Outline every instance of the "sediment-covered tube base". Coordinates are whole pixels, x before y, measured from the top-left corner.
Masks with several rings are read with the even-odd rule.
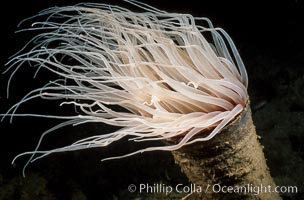
[[[276,186],[269,172],[263,152],[263,148],[259,142],[255,127],[253,123],[249,102],[242,113],[211,140],[206,142],[199,142],[184,147],[172,153],[177,164],[180,165],[182,172],[186,174],[189,180],[197,186],[202,187],[202,192],[198,195],[202,199],[226,199],[249,199],[272,200],[281,199],[278,193],[273,191]]]

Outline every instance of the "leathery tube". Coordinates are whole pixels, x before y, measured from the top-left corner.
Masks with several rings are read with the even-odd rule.
[[[263,151],[263,146],[259,143],[254,124],[253,125],[251,110],[248,102],[246,107],[238,117],[229,124],[217,135],[212,139],[206,142],[200,142],[189,145],[172,152],[176,163],[180,166],[182,171],[192,183],[202,188],[202,193],[198,195],[203,199],[247,199],[274,200],[281,199],[279,193],[275,192],[275,184],[271,176],[267,166]],[[171,140],[169,143],[173,143],[178,141]]]

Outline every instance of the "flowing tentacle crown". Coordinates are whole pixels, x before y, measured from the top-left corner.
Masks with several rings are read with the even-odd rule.
[[[247,88],[248,80],[244,65],[232,40],[226,32],[220,28],[214,28],[209,19],[194,17],[188,14],[170,13],[160,10],[138,1],[128,0],[128,2],[142,8],[145,12],[134,12],[118,6],[112,6],[105,4],[80,4],[73,6],[50,8],[39,13],[36,17],[41,18],[45,16],[45,20],[34,23],[32,27],[25,30],[37,30],[41,32],[9,61],[7,71],[12,71],[10,81],[12,77],[25,62],[37,67],[37,71],[45,69],[59,76],[57,80],[52,80],[41,88],[34,90],[27,95],[18,103],[10,109],[7,115],[12,116],[23,115],[16,113],[16,109],[23,103],[34,98],[40,97],[46,99],[62,99],[62,104],[68,104],[76,106],[80,112],[74,116],[62,116],[42,115],[48,117],[66,119],[66,121],[47,131],[43,134],[36,149],[19,155],[32,154],[30,162],[54,152],[59,152],[106,146],[127,136],[133,141],[164,140],[179,137],[179,142],[174,145],[152,146],[126,155],[107,159],[119,158],[142,152],[157,150],[171,151],[191,143],[210,140],[228,123],[236,117],[243,109],[248,100]],[[39,146],[43,137],[50,132],[67,125],[84,124],[82,123],[99,122],[121,127],[118,131],[85,138],[68,146],[50,150],[39,150]],[[196,137],[204,131],[209,133],[201,137]],[[35,46],[29,51],[25,51],[31,44]],[[124,108],[119,110],[113,108],[117,106]],[[33,114],[25,114],[29,116],[41,116]]]

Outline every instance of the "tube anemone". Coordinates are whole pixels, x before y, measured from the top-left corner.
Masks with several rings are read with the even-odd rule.
[[[194,143],[209,142],[221,132],[225,126],[234,120],[247,106],[249,97],[247,91],[248,80],[246,70],[233,41],[223,29],[214,27],[208,18],[194,17],[188,14],[170,13],[154,8],[138,1],[128,0],[128,2],[142,8],[144,12],[137,13],[121,7],[104,4],[85,3],[72,6],[50,8],[39,13],[36,17],[45,17],[44,21],[35,22],[32,27],[25,30],[38,30],[42,31],[30,41],[26,47],[16,54],[9,62],[9,67],[6,71],[11,71],[11,78],[25,62],[37,68],[37,72],[44,69],[56,74],[58,78],[39,88],[32,91],[10,109],[5,116],[20,116],[15,112],[21,104],[35,98],[52,99],[62,99],[61,105],[66,104],[76,106],[81,113],[74,116],[62,116],[26,114],[28,116],[37,116],[64,119],[68,120],[43,133],[35,151],[22,153],[15,158],[28,154],[32,155],[29,163],[52,153],[84,149],[96,147],[104,147],[125,137],[130,137],[132,141],[140,142],[153,140],[172,141],[161,146],[152,146],[125,155],[102,159],[104,160],[120,158],[144,152],[157,150],[170,151],[175,151]],[[39,150],[39,146],[44,136],[52,131],[67,125],[76,125],[90,122],[100,122],[122,128],[114,132],[93,136],[78,141],[68,146],[46,151]],[[31,51],[26,51],[27,46],[35,44]],[[119,112],[115,106],[123,107]]]
[[[126,136],[132,136],[133,141],[161,140],[177,137],[184,138],[176,145],[146,148],[135,153],[157,150],[166,150],[171,151],[191,143],[210,140],[228,123],[242,111],[248,100],[247,89],[247,75],[242,61],[232,41],[225,31],[219,28],[214,28],[211,22],[206,18],[195,18],[190,15],[169,13],[146,6],[146,13],[135,13],[120,7],[101,4],[83,4],[74,6],[47,9],[37,15],[49,15],[45,22],[35,22],[30,30],[42,29],[47,31],[36,36],[32,41],[35,45],[29,52],[19,53],[9,62],[10,66],[8,70],[17,71],[26,61],[39,69],[43,68],[58,75],[58,79],[52,81],[46,85],[29,93],[18,103],[9,110],[14,115],[19,105],[31,99],[39,97],[46,99],[63,99],[62,104],[70,104],[79,108],[81,114],[69,117],[70,121],[65,124],[75,124],[93,122],[100,122],[124,128],[115,132],[84,139],[66,147],[44,152],[34,151],[41,154],[70,150],[78,150],[84,148],[106,146]],[[206,137],[193,139],[200,131],[213,129]],[[113,106],[123,107],[126,111],[114,111]],[[212,40],[208,42],[203,34],[211,34]],[[196,25],[198,21],[206,22],[206,27]],[[47,114],[46,117],[56,117]],[[143,5],[137,1],[138,6]]]

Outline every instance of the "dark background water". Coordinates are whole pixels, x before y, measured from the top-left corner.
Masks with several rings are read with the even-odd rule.
[[[151,5],[169,12],[189,13],[195,16],[202,16],[210,18],[215,25],[224,28],[230,35],[238,48],[247,68],[250,80],[249,93],[251,97],[255,123],[265,148],[265,153],[272,173],[277,183],[295,185],[302,189],[298,194],[286,194],[284,199],[298,199],[303,198],[304,165],[303,142],[304,132],[303,127],[304,111],[303,94],[304,80],[303,15],[304,11],[303,2],[299,0],[273,1],[244,1],[240,2],[230,1],[202,1],[186,0],[182,2],[146,0]],[[165,182],[167,184],[187,183],[186,179],[175,165],[170,153],[159,152],[147,153],[122,160],[100,163],[101,158],[113,155],[119,155],[141,147],[123,141],[108,148],[58,154],[50,156],[38,161],[30,166],[27,171],[27,178],[21,178],[22,168],[27,159],[21,159],[12,167],[11,162],[14,156],[21,152],[33,150],[42,132],[55,125],[59,121],[35,118],[14,118],[13,123],[9,125],[9,120],[0,123],[0,199],[56,199],[120,199],[135,198],[125,190],[129,184]],[[73,5],[82,1],[70,0],[63,1],[55,0],[46,0],[42,1],[34,0],[21,1],[11,0],[1,4],[1,40],[0,69],[2,73],[9,57],[23,46],[35,34],[28,32],[15,34],[17,24],[23,19],[34,15],[41,10],[53,6]],[[16,75],[12,82],[9,100],[6,96],[6,83],[9,76],[5,75],[0,76],[0,113],[4,113],[7,109],[19,100],[29,91],[50,78],[48,73],[42,72],[38,79],[33,79],[34,70],[25,66]],[[56,132],[53,136],[49,137],[44,147],[57,147],[87,136],[110,131],[114,128],[98,124],[75,127],[69,127]],[[58,108],[58,102],[41,101],[37,100],[24,105],[20,108],[19,113],[56,113],[73,114],[73,109],[64,109]],[[90,1],[123,5],[130,8],[135,8],[119,1]]]

